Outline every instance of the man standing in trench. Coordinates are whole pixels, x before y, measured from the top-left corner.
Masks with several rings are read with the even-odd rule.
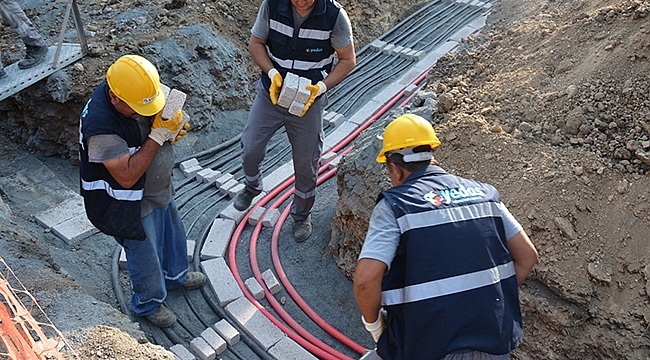
[[[281,126],[285,126],[292,150],[295,178],[295,186],[291,215],[294,221],[293,236],[296,242],[303,242],[310,236],[312,229],[310,212],[315,200],[318,165],[322,150],[323,136],[323,114],[327,101],[326,90],[343,80],[356,64],[356,59],[350,21],[344,9],[335,0],[264,0],[259,10],[249,43],[249,51],[262,72],[261,80],[256,85],[257,93],[241,138],[243,168],[245,175],[245,188],[235,197],[234,206],[239,211],[247,210],[253,200],[263,189],[261,178],[261,164],[265,156],[269,140]],[[312,80],[306,87],[311,94],[300,116],[290,114],[287,109],[277,105],[282,83],[288,72]],[[334,64],[335,54],[339,61]]]
[[[393,187],[381,194],[372,212],[368,232],[361,251],[354,276],[354,293],[365,326],[377,343],[377,354],[384,359],[504,360],[509,358],[509,353],[521,343],[523,334],[518,294],[518,287],[531,271],[538,258],[536,249],[520,225],[504,206],[496,189],[490,185],[452,175],[438,167],[431,150],[441,144],[431,124],[419,116],[408,114],[397,118],[386,127],[383,138],[383,146],[377,158],[378,163],[385,163]]]
[[[109,67],[105,80],[96,89],[82,112],[80,123],[80,172],[81,190],[88,218],[103,233],[113,236],[125,250],[128,271],[133,291],[131,308],[136,315],[144,317],[157,327],[169,327],[176,322],[176,315],[162,304],[167,295],[167,290],[180,287],[194,289],[201,287],[207,279],[203,273],[188,271],[186,234],[173,198],[172,171],[174,164],[172,143],[178,141],[186,132],[188,125],[181,125],[185,114],[179,109],[170,120],[163,120],[161,112],[166,101],[156,68],[145,58],[135,55],[124,55]]]

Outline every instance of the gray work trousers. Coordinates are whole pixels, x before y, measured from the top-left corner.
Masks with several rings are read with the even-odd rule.
[[[10,26],[22,39],[25,45],[35,47],[42,47],[46,45],[45,41],[25,14],[23,10],[15,0],[0,0],[0,15],[6,24]],[[2,65],[0,62],[0,68]]]
[[[308,216],[315,201],[317,176],[323,141],[323,119],[324,107],[329,103],[325,94],[316,99],[304,116],[300,117],[290,114],[287,109],[271,103],[268,91],[259,80],[256,84],[256,96],[243,131],[241,139],[243,168],[245,176],[245,183],[247,190],[253,194],[258,194],[263,190],[261,171],[261,165],[267,151],[267,145],[272,137],[280,127],[284,126],[291,146],[295,177],[295,186],[293,202],[291,208],[291,214],[294,220],[298,221],[302,220]]]

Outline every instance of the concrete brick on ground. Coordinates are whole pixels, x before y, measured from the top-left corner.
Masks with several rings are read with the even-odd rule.
[[[384,104],[379,104],[374,101],[370,100],[359,110],[349,118],[346,122],[350,122],[358,125],[362,124],[374,114]]]
[[[323,164],[325,164],[335,158],[338,154],[334,152],[329,151],[321,155],[320,162],[321,166]]]
[[[205,183],[210,184],[215,182],[217,178],[218,178],[222,175],[220,171],[218,171],[212,170],[211,172],[202,178],[202,182]]]
[[[208,176],[214,172],[212,169],[208,168],[203,168],[195,173],[195,176],[198,181],[203,182],[203,179]]]
[[[215,351],[217,356],[224,352],[227,348],[227,344],[225,340],[212,328],[206,328],[200,335]]]
[[[394,44],[388,44],[382,49],[382,53],[385,54],[390,55],[392,51],[395,46]]]
[[[285,334],[255,307],[248,299],[242,297],[227,305],[225,309],[227,313],[231,315],[233,319],[249,333],[262,348],[266,351],[285,337]]]
[[[342,114],[337,114],[332,120],[330,124],[334,126],[337,126],[341,124],[341,123],[345,121],[345,116]]]
[[[293,161],[290,161],[277,168],[270,174],[262,179],[263,189],[267,193],[279,185],[293,175]]]
[[[387,44],[387,43],[379,39],[376,39],[371,42],[370,47],[373,51],[377,51],[378,52],[383,50],[383,49]]]
[[[232,346],[236,344],[240,341],[240,335],[239,331],[224,318],[216,323],[212,326],[215,331],[225,340],[228,345]]]
[[[266,210],[264,207],[260,206],[256,207],[251,211],[248,219],[248,223],[253,226],[257,225],[257,223],[261,220],[262,216]]]
[[[182,170],[182,171],[185,176],[185,177],[190,178],[195,176],[195,173],[203,169],[202,168],[201,166],[195,166],[185,169]]]
[[[228,173],[224,173],[224,174],[216,179],[215,180],[215,184],[217,187],[221,187],[224,184],[230,180],[234,178],[234,177],[232,174]]]
[[[238,184],[238,181],[234,179],[230,179],[225,183],[220,186],[218,186],[221,193],[228,195],[230,189]]]
[[[234,220],[238,225],[245,215],[248,210],[242,211],[238,211],[240,210],[235,209],[233,203],[230,203],[219,215],[220,218],[230,219]],[[261,200],[266,194],[265,192],[262,192],[256,196],[251,202],[251,206],[255,204]]]
[[[404,90],[404,94],[407,96],[409,96],[415,93],[415,92],[418,88],[418,86],[413,84],[409,84]]]
[[[64,221],[52,227],[52,232],[64,240],[68,244],[72,244],[80,241],[100,231],[92,225],[84,213]]]
[[[214,259],[206,260],[201,262],[204,274],[207,276],[210,286],[217,297],[220,306],[224,306],[244,296],[224,258],[216,258]]]
[[[280,211],[276,208],[275,208],[268,210],[262,221],[264,227],[274,227],[279,219],[280,215]]]
[[[194,167],[199,166],[199,163],[197,159],[195,158],[193,158],[182,162],[178,165],[181,170],[185,170]]]
[[[78,215],[85,215],[85,211],[83,199],[79,194],[70,198],[48,209],[34,215],[37,222],[46,228],[50,228]]]
[[[228,194],[229,198],[234,199],[237,195],[239,193],[245,188],[245,185],[241,183],[239,183],[234,186],[228,189]]]
[[[253,277],[249,277],[245,282],[246,287],[256,300],[260,300],[265,297],[264,296],[264,290],[257,280]]]
[[[323,151],[328,151],[337,145],[357,129],[358,125],[350,122],[351,121],[345,121],[326,137],[323,143]]]
[[[214,360],[216,357],[216,353],[215,349],[210,346],[202,337],[198,337],[190,340],[190,349],[196,353],[200,360]]]
[[[203,245],[201,252],[200,259],[205,260],[220,257],[224,257],[234,230],[236,225],[235,221],[231,219],[215,218],[212,223]]]
[[[268,350],[268,353],[277,359],[288,360],[302,360],[313,359],[319,359],[313,355],[306,350],[297,343],[288,337],[285,337],[282,339]]]
[[[280,284],[275,276],[271,270],[272,269],[268,269],[262,273],[262,278],[266,286],[270,291],[272,294],[276,294],[278,292],[282,289]]]
[[[176,355],[176,357],[180,360],[196,360],[196,357],[186,348],[182,345],[181,344],[177,344],[172,346],[171,346],[169,350]]]
[[[333,169],[333,168],[338,166],[339,163],[342,158],[342,156],[339,156],[335,158],[330,162],[328,164],[328,169]]]

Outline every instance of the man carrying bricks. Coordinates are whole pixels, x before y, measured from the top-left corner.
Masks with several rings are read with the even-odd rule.
[[[417,115],[407,114],[394,119],[384,130],[382,147],[376,161],[384,164],[393,187],[381,193],[371,215],[369,227],[354,273],[354,294],[365,326],[377,344],[377,354],[383,359],[507,360],[510,352],[521,343],[523,334],[518,289],[537,261],[538,253],[526,233],[501,201],[498,191],[491,185],[449,174],[439,167],[432,150],[441,144],[430,122]]]
[[[173,188],[171,179],[174,160],[172,145],[183,137],[189,125],[183,125],[184,112],[178,109],[165,121],[166,100],[156,67],[144,58],[136,55],[124,55],[109,67],[105,81],[101,82],[84,108],[80,121],[80,174],[81,190],[88,219],[103,233],[113,236],[124,249],[133,292],[131,306],[134,313],[147,319],[155,326],[168,327],[176,322],[176,315],[163,305],[168,289],[177,288],[195,289],[201,287],[207,279],[203,273],[188,271],[186,234],[173,198]]]
[[[250,206],[252,199],[262,191],[261,168],[269,140],[281,126],[285,126],[292,150],[295,178],[295,186],[291,215],[294,221],[293,236],[297,242],[306,241],[312,230],[310,213],[315,199],[318,165],[322,150],[324,108],[327,104],[326,90],[341,82],[357,64],[350,22],[345,10],[335,0],[264,0],[261,6],[249,40],[249,50],[253,58],[262,71],[261,79],[256,84],[257,93],[241,138],[243,168],[245,175],[245,187],[235,198],[234,207],[241,212]],[[306,90],[308,95],[303,107],[298,110],[279,105],[283,80],[292,76],[296,94]],[[338,62],[334,65],[334,56],[338,57]],[[308,79],[307,83],[301,82],[300,78]]]

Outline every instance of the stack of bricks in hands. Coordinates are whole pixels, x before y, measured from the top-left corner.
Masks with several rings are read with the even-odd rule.
[[[179,110],[181,110],[186,100],[186,94],[178,89],[172,89],[165,85],[161,83],[163,91],[166,100],[165,105],[162,110],[161,116],[164,120],[168,120],[172,118],[175,113]],[[189,116],[184,114],[182,122],[175,135],[177,135],[183,129],[185,124],[189,121]]]
[[[306,86],[311,84],[311,80],[297,75],[292,73],[287,73],[284,80],[278,101],[278,105],[288,109],[289,113],[293,115],[300,116],[312,92]]]

